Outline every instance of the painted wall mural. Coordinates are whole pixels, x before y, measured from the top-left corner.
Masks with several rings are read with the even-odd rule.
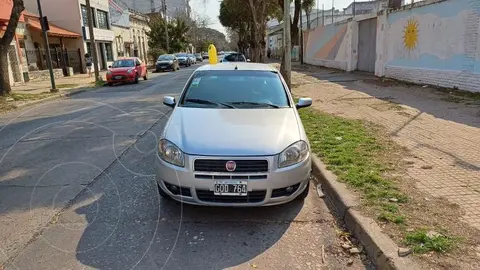
[[[387,21],[386,52],[386,66],[390,66],[436,70],[480,73],[480,39],[478,23],[480,19],[480,0],[449,0],[443,2],[435,3],[412,9],[392,13],[388,15]]]
[[[304,36],[305,52],[305,59],[307,63],[324,60],[337,61],[346,64],[347,58],[347,46],[346,41],[347,29],[348,23],[343,23],[341,24],[331,24],[323,26],[320,26],[312,30],[305,32]]]

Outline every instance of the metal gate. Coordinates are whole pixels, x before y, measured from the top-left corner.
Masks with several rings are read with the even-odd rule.
[[[376,51],[376,34],[377,18],[365,20],[359,22],[359,34],[358,41],[359,39],[358,48],[358,64],[357,69],[362,71],[373,72],[375,71]]]

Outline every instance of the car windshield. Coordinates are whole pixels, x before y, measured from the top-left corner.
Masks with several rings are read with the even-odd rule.
[[[119,60],[115,61],[112,65],[112,68],[132,67],[136,66],[133,59],[126,59],[124,60]]]
[[[188,56],[184,53],[179,53],[175,55],[178,57],[186,57]]]
[[[168,60],[172,60],[175,58],[171,55],[163,55],[159,56],[158,60],[163,61]]]
[[[286,91],[278,74],[270,71],[220,70],[215,71],[200,71],[195,73],[188,85],[187,89],[180,102],[181,106],[190,107],[204,107],[209,108],[216,107],[229,108],[229,104],[236,108],[270,108],[289,107],[290,105]]]
[[[201,56],[201,54],[199,53],[194,54],[197,56]]]

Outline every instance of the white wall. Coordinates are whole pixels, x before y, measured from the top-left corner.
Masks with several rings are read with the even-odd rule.
[[[480,20],[479,9],[480,5],[478,0],[448,0],[440,2],[429,1],[418,7],[391,13],[378,17],[377,34],[377,48],[376,75],[389,77],[421,84],[427,84],[476,92],[480,92]],[[412,24],[412,30],[406,35],[413,37],[414,42],[409,46],[405,39],[407,26]]]

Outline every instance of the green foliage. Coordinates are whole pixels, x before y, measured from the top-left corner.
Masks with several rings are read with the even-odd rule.
[[[405,240],[408,245],[411,246],[414,253],[426,253],[432,251],[443,253],[451,249],[456,243],[455,239],[444,235],[439,234],[435,235],[429,235],[426,230],[418,230],[411,233],[406,236]]]
[[[190,30],[185,20],[181,18],[177,18],[172,20],[167,23],[168,34],[169,38],[169,45],[170,53],[178,52],[183,50],[187,47],[188,43],[186,33]],[[161,50],[166,51],[166,47],[165,26],[166,22],[163,18],[157,15],[153,15],[155,16],[151,16],[149,24],[150,30],[147,34],[149,38],[149,47],[157,51],[153,54],[158,56]],[[154,55],[150,55],[151,57]]]

